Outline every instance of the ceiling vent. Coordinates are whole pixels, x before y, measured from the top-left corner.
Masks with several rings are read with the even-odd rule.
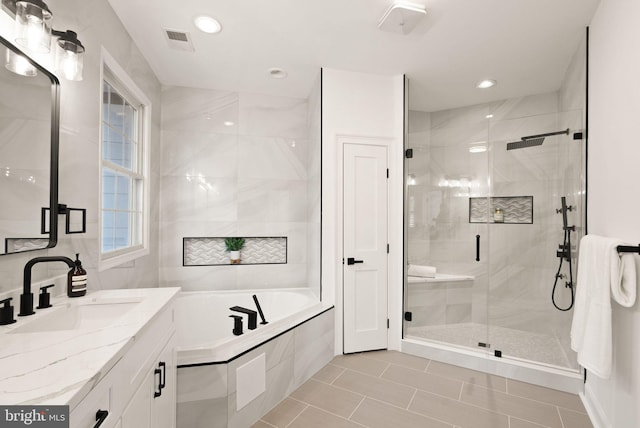
[[[385,31],[398,33],[406,35],[413,31],[419,23],[426,15],[426,9],[421,5],[396,1],[394,4],[389,7],[379,21],[378,26],[380,30]]]
[[[179,30],[172,30],[164,28],[164,32],[165,38],[169,46],[173,49],[185,51],[194,52],[195,50],[190,37],[190,34],[187,32]]]

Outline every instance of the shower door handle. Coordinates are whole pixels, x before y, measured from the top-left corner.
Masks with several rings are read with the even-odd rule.
[[[480,261],[480,235],[476,235],[476,261]]]
[[[362,263],[365,261],[361,260],[355,260],[355,258],[350,257],[348,258],[347,259],[347,265],[353,265],[357,263]]]

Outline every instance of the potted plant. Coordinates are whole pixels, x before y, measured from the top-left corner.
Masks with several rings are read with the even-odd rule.
[[[225,238],[225,241],[224,241],[226,249],[229,253],[230,261],[231,264],[241,264],[240,251],[244,246],[245,242],[245,238],[234,237]]]

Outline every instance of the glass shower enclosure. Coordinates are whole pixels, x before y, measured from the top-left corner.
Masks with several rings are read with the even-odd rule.
[[[579,239],[585,231],[585,163],[584,88],[576,65],[576,76],[569,75],[559,91],[434,112],[409,110],[405,163],[405,228],[406,256],[403,337],[408,339],[450,347],[572,372],[579,370],[575,354],[570,348],[570,331]]]

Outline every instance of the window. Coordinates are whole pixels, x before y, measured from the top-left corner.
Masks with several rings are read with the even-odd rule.
[[[105,269],[134,259],[148,253],[148,164],[148,133],[150,113],[150,103],[133,82],[107,53],[103,51],[103,63],[101,124],[100,213],[100,270]]]

